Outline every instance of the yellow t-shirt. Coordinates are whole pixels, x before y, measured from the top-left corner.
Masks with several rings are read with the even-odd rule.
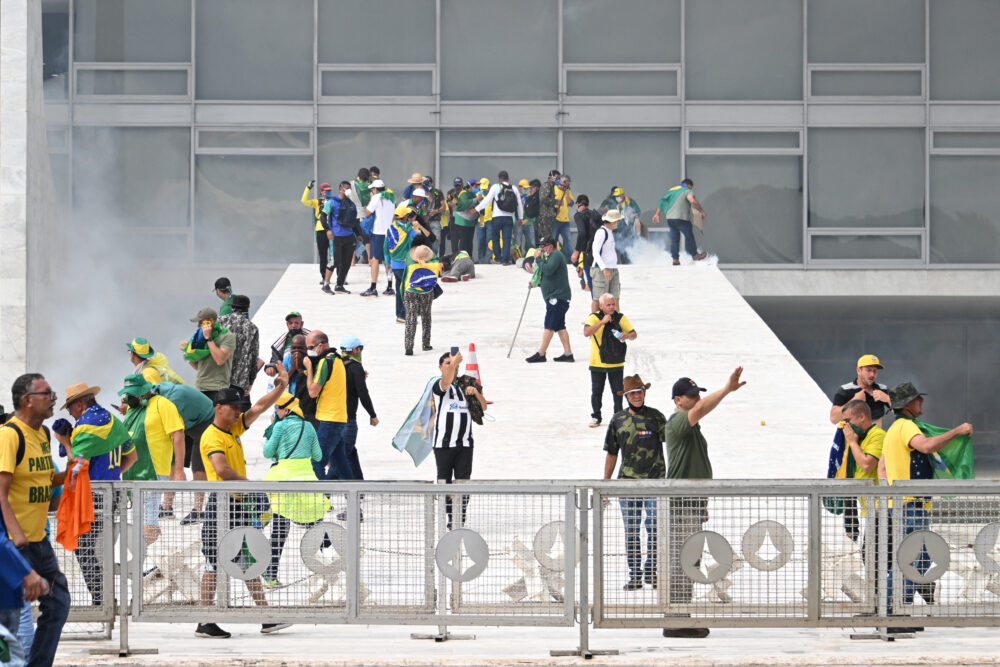
[[[322,384],[323,388],[317,399],[316,408],[316,419],[320,421],[347,423],[347,415],[346,371],[342,360],[338,357],[328,357],[322,357],[316,365],[314,377],[314,382]],[[403,288],[400,284],[397,288]]]
[[[244,416],[242,413],[230,431],[225,431],[212,424],[203,431],[200,443],[200,454],[203,460],[208,481],[223,481],[216,473],[209,457],[214,453],[223,453],[227,463],[235,472],[243,477],[247,477],[245,457],[240,438],[247,430],[244,420]]]
[[[881,427],[876,424],[871,427],[865,437],[859,444],[860,449],[864,453],[881,460],[886,432]],[[853,477],[856,479],[877,479],[877,467],[869,472],[864,471],[860,466],[856,466]]]
[[[559,187],[554,187],[554,192],[557,203],[556,221],[561,222],[569,222],[569,207],[574,204],[574,196],[571,190],[565,189],[566,195],[565,202],[561,199],[563,195],[564,189]]]
[[[162,396],[154,394],[148,401],[145,416],[145,431],[147,444],[156,474],[165,476],[170,474],[170,470],[173,459],[173,442],[171,434],[175,432],[184,430],[184,422],[175,405],[170,401]]]
[[[42,429],[34,430],[14,416],[9,422],[16,424],[24,436],[25,444],[24,454],[19,465],[16,460],[19,439],[17,433],[11,428],[6,427],[0,428],[0,472],[12,473],[12,479],[8,497],[16,518],[29,542],[39,542],[45,539],[45,530],[54,470],[49,443]]]
[[[897,417],[886,433],[883,443],[883,458],[885,466],[887,482],[891,485],[897,480],[905,480],[916,479],[913,475],[913,453],[917,451],[908,445],[913,437],[922,433],[913,421],[905,418]],[[926,460],[916,462],[919,467],[927,470],[929,479],[930,473],[929,464],[923,454],[917,453]],[[917,500],[912,496],[906,496],[903,500],[907,503]],[[930,509],[932,503],[924,502],[925,509]]]
[[[589,366],[593,368],[607,369],[610,368],[620,368],[624,367],[624,361],[620,364],[606,364],[601,361],[599,348],[601,344],[606,327],[606,324],[596,331],[590,338],[591,342]],[[603,312],[599,315],[591,313],[585,321],[585,326],[592,326],[600,322],[603,317]],[[620,321],[620,326],[623,333],[629,333],[633,331],[633,327],[627,318],[623,315]]]

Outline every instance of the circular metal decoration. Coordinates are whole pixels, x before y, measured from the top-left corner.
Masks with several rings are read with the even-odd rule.
[[[946,541],[938,534],[927,530],[920,530],[909,534],[900,544],[896,552],[896,561],[903,575],[912,582],[919,584],[927,584],[932,583],[941,577],[948,569],[950,562],[950,548]],[[923,548],[925,549],[931,561],[930,566],[925,573],[920,573],[915,564]]]
[[[712,531],[700,531],[693,534],[686,539],[680,551],[680,563],[685,574],[694,582],[704,584],[710,584],[719,581],[728,573],[732,566],[734,553],[729,543],[722,535]]]
[[[756,523],[749,527],[742,537],[742,552],[745,560],[756,569],[763,571],[776,571],[788,563],[794,550],[794,544],[791,534],[785,526],[775,521],[765,520]],[[770,554],[775,554],[768,558],[763,557]]]
[[[565,543],[564,539],[566,529],[564,520],[550,522],[542,526],[536,533],[533,539],[532,546],[533,554],[540,565],[549,570],[560,572],[565,570]],[[575,551],[575,562],[579,563],[579,554]]]
[[[242,527],[229,530],[218,542],[218,564],[229,577],[246,581],[257,578],[266,570],[271,558],[271,549],[269,541],[260,530],[250,527]]]
[[[1000,572],[1000,564],[989,554],[995,549],[998,536],[1000,536],[1000,523],[993,522],[988,524],[981,529],[976,538],[974,544],[974,552],[977,560],[984,568],[988,572]]]
[[[303,564],[312,572],[320,575],[333,576],[345,570],[345,556],[347,541],[346,531],[342,526],[331,522],[320,522],[309,528],[302,537],[300,543],[300,553]],[[321,550],[323,544],[328,542],[331,544],[336,556],[331,561],[322,557]]]
[[[489,551],[487,543],[478,533],[470,529],[462,528],[447,532],[438,542],[435,553],[435,561],[442,574],[453,581],[462,582],[468,582],[480,576],[487,566],[489,559]]]

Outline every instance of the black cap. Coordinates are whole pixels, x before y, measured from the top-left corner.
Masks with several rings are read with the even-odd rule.
[[[682,377],[675,382],[672,389],[672,397],[697,395],[700,392],[708,391],[704,388],[700,387],[691,379],[687,377]]]
[[[228,277],[221,277],[216,280],[214,285],[216,290],[220,290],[231,291],[231,283]]]
[[[556,245],[556,241],[553,237],[549,236],[544,236],[539,241],[539,247],[543,247],[547,245]]]
[[[250,300],[248,296],[244,295],[234,295],[233,297],[232,306],[234,310],[243,311],[248,311],[250,306]]]
[[[213,401],[213,405],[224,405],[239,404],[242,402],[244,397],[242,392],[234,387],[229,387],[224,389],[218,390],[215,394]]]
[[[455,177],[453,180],[453,185],[464,185],[464,180],[460,177]]]

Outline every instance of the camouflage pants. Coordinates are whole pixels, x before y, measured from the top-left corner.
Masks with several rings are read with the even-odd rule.
[[[535,226],[535,233],[538,240],[552,235],[555,222],[554,216],[552,217],[540,217],[536,219]]]
[[[422,343],[425,348],[430,346],[431,338],[431,314],[433,299],[433,293],[425,293],[405,292],[403,300],[406,312],[405,319],[404,346],[406,351],[412,351],[416,330],[418,315],[422,324]]]

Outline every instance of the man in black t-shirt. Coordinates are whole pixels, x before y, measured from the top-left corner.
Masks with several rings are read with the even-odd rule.
[[[884,368],[877,356],[866,354],[858,359],[856,379],[841,386],[833,396],[830,418],[831,424],[838,424],[842,419],[842,407],[852,400],[863,400],[869,405],[874,423],[881,426],[881,419],[888,410],[891,402],[888,392],[888,386],[877,382],[878,373]]]

